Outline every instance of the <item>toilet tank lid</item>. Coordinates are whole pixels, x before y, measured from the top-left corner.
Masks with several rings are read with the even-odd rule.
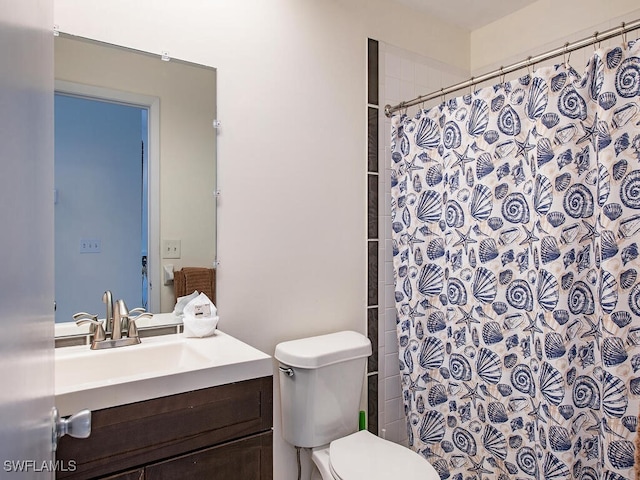
[[[282,342],[276,346],[274,356],[280,362],[292,367],[313,369],[345,361],[369,356],[372,352],[370,339],[359,333],[352,330]]]

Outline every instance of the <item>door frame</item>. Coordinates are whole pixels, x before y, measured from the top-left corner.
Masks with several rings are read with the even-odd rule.
[[[148,248],[147,269],[149,290],[148,311],[159,311],[161,306],[160,295],[161,288],[160,267],[161,262],[160,255],[160,150],[160,97],[146,95],[55,79],[54,93],[69,95],[139,107],[148,109],[148,196],[147,200],[148,212]]]

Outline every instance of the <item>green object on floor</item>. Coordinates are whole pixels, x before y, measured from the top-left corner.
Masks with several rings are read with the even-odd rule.
[[[359,413],[359,430],[365,430],[366,428],[366,420],[365,411],[362,411],[362,409]]]

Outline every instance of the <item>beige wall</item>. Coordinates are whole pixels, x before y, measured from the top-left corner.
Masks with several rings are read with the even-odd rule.
[[[471,33],[471,60],[470,69],[473,75],[478,75],[511,63],[517,62],[563,45],[567,42],[576,41],[594,34],[596,32],[619,26],[621,22],[635,20],[640,16],[640,5],[637,0],[540,0],[518,11]],[[590,54],[594,49],[589,46],[584,52],[576,52],[571,55],[571,63],[578,71],[582,71],[585,61],[585,54]],[[562,63],[562,58],[549,61],[547,64]],[[619,38],[610,42],[620,42]],[[629,39],[636,38],[629,34]]]
[[[469,62],[468,33],[382,0],[279,0],[205,1],[55,0],[55,22],[61,31],[155,53],[166,51],[173,57],[216,67],[218,84],[218,117],[223,124],[218,134],[218,178],[222,196],[218,204],[219,308],[221,329],[272,355],[278,341],[344,329],[365,330],[366,314],[366,37],[376,38],[466,69]],[[295,450],[280,439],[279,410],[275,408],[274,479],[293,480],[296,476]],[[185,219],[197,219],[197,213],[184,212]]]
[[[181,239],[181,259],[156,259],[155,268],[159,269],[158,260],[163,264],[173,264],[176,270],[184,266],[212,266],[215,257],[216,235],[215,231],[216,203],[213,193],[216,187],[215,142],[212,126],[216,104],[216,70],[178,62],[162,62],[160,58],[61,36],[55,39],[55,79],[156,97],[160,100],[160,205],[150,205],[151,209],[160,208],[159,222],[161,239]],[[173,289],[152,278],[155,287],[160,289],[161,305],[152,307],[155,312],[172,312],[175,303]]]

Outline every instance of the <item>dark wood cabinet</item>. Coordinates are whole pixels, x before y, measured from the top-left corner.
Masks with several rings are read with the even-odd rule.
[[[273,379],[269,376],[96,411],[92,413],[92,433],[88,439],[61,438],[56,458],[66,463],[73,461],[76,466],[75,471],[58,472],[56,479],[160,480],[188,478],[192,480],[272,480],[272,471]]]
[[[178,457],[149,466],[145,470],[145,479],[162,480],[183,480],[187,471],[190,479],[231,479],[260,480],[266,478],[271,478],[271,471],[267,472],[268,466],[263,457],[265,451],[271,448],[272,439],[270,434],[262,434]]]
[[[102,480],[145,480],[145,472],[144,468],[134,470],[113,475],[109,475],[108,477],[103,477]]]

